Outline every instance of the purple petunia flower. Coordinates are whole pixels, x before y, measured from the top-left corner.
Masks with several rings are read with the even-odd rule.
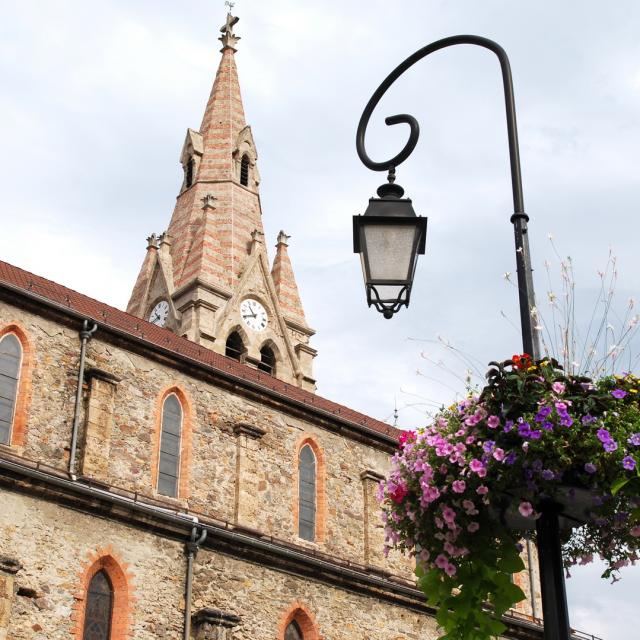
[[[568,415],[561,418],[560,423],[562,426],[571,427],[573,423],[573,419]]]
[[[628,439],[628,443],[634,446],[640,446],[640,433],[635,433]]]
[[[586,426],[595,422],[596,422],[597,418],[594,417],[589,414],[585,414],[581,419],[582,424]]]
[[[596,473],[597,468],[594,464],[589,462],[584,465],[584,469],[587,473],[592,474]]]
[[[518,432],[521,437],[526,438],[530,436],[531,432],[530,426],[528,422],[524,422],[519,424],[518,428]]]
[[[514,423],[512,420],[507,420],[503,429],[504,432],[508,432],[512,430]]]
[[[612,452],[618,449],[618,447],[617,443],[613,440],[609,440],[609,441],[603,443],[603,447],[606,452]]]
[[[554,480],[555,476],[554,472],[548,469],[544,469],[546,470],[543,470],[541,476],[542,474],[543,479],[549,481]]]
[[[634,458],[628,455],[623,458],[622,463],[623,468],[627,470],[632,471],[634,470],[636,466],[636,462]]]
[[[492,451],[495,447],[495,441],[489,440],[487,440],[483,445],[483,450],[487,453],[491,453]]]
[[[603,443],[606,443],[612,440],[609,432],[607,429],[601,428],[602,429],[598,429],[597,434],[598,439]]]
[[[539,440],[542,432],[539,430],[531,430],[529,436],[532,440]]]
[[[552,422],[548,421],[544,421],[541,426],[544,430],[550,431],[553,430],[554,426],[554,425]]]
[[[625,397],[627,394],[627,392],[621,389],[616,389],[611,392],[612,396],[617,399],[621,399]]]
[[[517,458],[517,454],[513,451],[508,454],[504,460],[504,463],[508,465],[513,465],[515,462]]]
[[[543,406],[538,412],[535,417],[535,421],[538,422],[542,422],[549,416],[552,411],[552,408],[548,406]]]

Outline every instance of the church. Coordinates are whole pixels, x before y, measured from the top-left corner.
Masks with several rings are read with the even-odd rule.
[[[400,433],[395,428],[315,394],[312,336],[287,250],[289,236],[280,231],[271,262],[263,229],[256,143],[245,116],[235,58],[239,38],[234,31],[238,19],[229,14],[221,32],[221,58],[199,129],[188,129],[179,159],[185,174],[166,231],[151,235],[125,312],[2,261],[0,266],[0,640],[150,640],[154,639],[243,640],[432,640],[439,636],[433,614],[415,583],[411,558],[383,553],[384,534],[375,497],[377,485],[386,472]],[[541,625],[532,616],[539,609],[536,568],[514,577],[530,598],[507,618],[507,638],[541,639]]]

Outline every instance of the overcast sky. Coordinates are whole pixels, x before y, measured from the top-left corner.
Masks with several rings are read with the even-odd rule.
[[[464,390],[461,380],[465,367],[450,349],[438,347],[438,335],[484,368],[488,361],[520,352],[516,290],[502,276],[514,272],[511,191],[499,66],[492,53],[472,47],[456,47],[423,60],[392,87],[371,120],[368,153],[381,161],[396,154],[405,141],[404,127],[385,128],[384,116],[411,112],[421,123],[421,137],[415,153],[397,172],[418,213],[430,217],[426,254],[419,262],[411,307],[389,322],[366,306],[359,261],[352,253],[351,215],[362,212],[384,176],[364,169],[355,154],[355,129],[364,105],[383,78],[411,52],[440,37],[469,32],[497,40],[510,55],[516,94],[524,184],[539,305],[551,327],[544,262],[559,282],[559,257],[571,256],[575,270],[578,325],[591,314],[610,247],[618,259],[617,301],[610,322],[619,335],[628,299],[640,291],[637,247],[640,180],[640,2],[461,0],[343,1],[240,0],[233,11],[242,18],[235,31],[241,36],[237,58],[246,113],[258,148],[264,223],[271,254],[280,228],[291,234],[290,253],[318,353],[315,369],[320,394],[392,423],[395,404],[400,427],[424,425],[426,412]],[[224,4],[193,0],[187,4],[157,0],[86,2],[75,0],[1,2],[0,32],[1,258],[123,309],[143,258],[148,234],[166,229],[182,178],[178,160],[187,127],[198,128],[219,59],[218,29],[224,21]],[[640,588],[640,570],[630,570],[612,587],[599,580],[597,566],[576,571],[568,584],[573,626],[610,640],[629,638]],[[552,233],[558,256],[547,237]]]

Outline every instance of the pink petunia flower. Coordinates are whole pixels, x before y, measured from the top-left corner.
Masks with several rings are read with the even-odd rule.
[[[492,454],[494,458],[498,461],[502,461],[505,457],[505,453],[503,449],[499,448],[496,448]]]
[[[478,531],[480,527],[479,523],[474,521],[475,522],[470,522],[467,526],[467,530],[471,533]]]
[[[565,384],[559,381],[557,381],[552,384],[552,389],[554,393],[561,394],[565,392]]]
[[[462,480],[457,480],[452,483],[452,488],[455,493],[462,493],[465,491],[466,487],[466,483]]]
[[[492,429],[496,429],[500,424],[500,420],[499,420],[498,416],[492,415],[487,419],[487,426]]]
[[[520,513],[523,517],[530,517],[534,512],[534,510],[530,502],[526,501],[522,501],[524,502],[521,502],[518,509]]]

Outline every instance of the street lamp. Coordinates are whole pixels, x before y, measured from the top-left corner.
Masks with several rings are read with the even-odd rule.
[[[480,46],[493,52],[500,62],[504,91],[514,211],[510,218],[514,232],[523,350],[535,359],[539,357],[540,350],[531,315],[535,302],[527,226],[529,218],[524,209],[513,85],[508,56],[501,46],[489,39],[471,35],[461,35],[446,38],[432,43],[415,52],[390,73],[374,93],[363,111],[358,127],[356,141],[357,152],[364,165],[375,171],[388,171],[388,183],[378,189],[379,200],[372,198],[364,216],[354,216],[354,252],[361,254],[368,303],[389,318],[403,306],[408,306],[417,258],[425,249],[426,220],[416,216],[409,199],[401,199],[405,191],[395,183],[395,170],[413,151],[419,138],[419,124],[413,116],[404,114],[387,117],[386,125],[408,124],[410,128],[409,138],[402,150],[389,161],[375,162],[366,153],[364,142],[367,125],[374,110],[382,97],[395,80],[422,58],[441,49],[462,44]],[[536,525],[543,610],[545,640],[569,640],[570,636],[559,527],[560,506],[551,503],[540,507],[541,513]]]
[[[360,253],[366,289],[368,305],[373,305],[389,320],[403,305],[408,307],[418,254],[424,254],[425,248],[427,219],[416,215],[409,198],[402,198],[404,191],[402,187],[394,183],[394,176],[391,172],[389,182],[379,187],[377,191],[379,198],[371,198],[365,215],[353,217],[354,252]]]

